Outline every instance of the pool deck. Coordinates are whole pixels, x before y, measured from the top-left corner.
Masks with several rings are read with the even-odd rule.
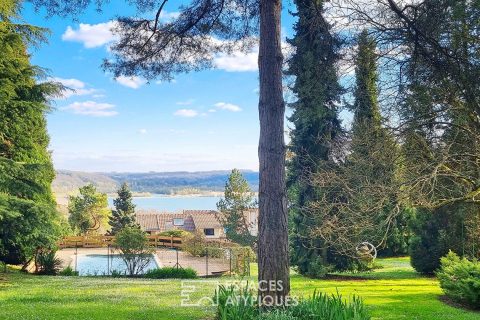
[[[224,259],[209,258],[203,257],[194,257],[182,251],[178,251],[178,263],[180,267],[185,268],[189,267],[197,271],[198,276],[210,276],[223,273],[228,273],[229,269],[229,261]],[[177,263],[177,254],[175,250],[163,249],[157,249],[155,252],[155,258],[156,262],[159,267],[174,267]],[[64,268],[68,266],[74,267],[74,263],[76,248],[68,248],[57,251],[57,257],[61,259],[63,263],[62,266]],[[108,248],[78,248],[77,255],[108,255]],[[118,254],[118,251],[110,250],[110,254]]]

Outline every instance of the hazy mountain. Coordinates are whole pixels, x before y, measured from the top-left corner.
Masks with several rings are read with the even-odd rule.
[[[65,194],[73,192],[80,187],[89,183],[96,185],[100,191],[108,193],[113,193],[120,184],[124,181],[128,183],[134,192],[144,192],[169,194],[178,192],[187,189],[195,189],[205,191],[223,191],[227,179],[231,171],[179,172],[159,172],[137,173],[93,173],[73,171],[59,170],[53,184],[53,189],[56,194]],[[254,191],[258,190],[259,177],[257,172],[246,170],[242,170],[243,175],[247,180]]]

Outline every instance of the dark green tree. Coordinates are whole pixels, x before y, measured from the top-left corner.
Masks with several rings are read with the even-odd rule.
[[[217,204],[217,208],[220,212],[218,218],[224,227],[225,229],[227,238],[234,242],[238,243],[244,246],[254,247],[256,243],[256,236],[251,234],[251,230],[257,226],[251,226],[248,217],[248,211],[257,207],[255,196],[247,182],[240,171],[237,169],[233,169],[225,186],[224,197]]]
[[[41,69],[30,64],[30,57],[27,52],[27,45],[38,44],[47,30],[24,24],[19,24],[12,22],[18,20],[18,1],[6,0],[0,6],[0,157],[0,260],[9,263],[26,265],[32,258],[38,248],[52,246],[60,233],[60,219],[55,207],[55,203],[51,190],[51,184],[54,177],[54,172],[48,148],[49,139],[46,126],[46,114],[49,110],[49,97],[60,92],[61,88],[52,83],[36,81],[45,74]]]
[[[393,134],[382,126],[382,119],[378,97],[378,74],[377,65],[378,57],[376,52],[377,46],[375,40],[369,36],[367,29],[359,34],[357,43],[358,47],[355,59],[355,75],[354,102],[352,108],[354,114],[350,152],[346,164],[349,168],[346,172],[348,176],[349,183],[356,192],[348,202],[357,205],[355,210],[369,216],[376,221],[376,228],[368,231],[361,235],[365,240],[374,241],[376,245],[392,254],[406,254],[409,233],[408,226],[408,217],[411,211],[404,209],[398,204],[397,195],[398,190],[390,187],[399,185],[395,175],[398,163],[399,152]]]
[[[294,124],[291,134],[289,149],[291,155],[288,162],[288,178],[287,183],[290,200],[291,232],[291,254],[292,262],[302,274],[316,275],[319,264],[328,264],[328,244],[312,235],[312,229],[323,222],[318,218],[315,210],[309,210],[309,205],[325,195],[323,190],[311,183],[312,176],[321,169],[326,170],[335,165],[333,161],[337,155],[343,132],[338,117],[338,107],[343,90],[339,83],[335,66],[339,59],[339,51],[342,43],[337,36],[331,32],[331,27],[324,17],[324,1],[295,0],[297,8],[295,15],[298,19],[294,27],[295,36],[287,41],[294,47],[295,52],[289,61],[288,68],[286,75],[295,77],[295,81],[291,89],[296,96],[297,100],[289,105],[293,112],[289,120]]]
[[[89,184],[79,189],[79,195],[69,197],[69,202],[68,206],[69,216],[68,220],[73,230],[77,233],[82,234],[103,232],[107,224],[109,213],[107,195],[103,193],[98,192],[93,184]]]
[[[114,235],[122,229],[126,227],[138,227],[135,218],[135,206],[132,202],[132,194],[127,184],[128,183],[123,183],[117,192],[118,196],[113,201],[115,208],[112,212],[109,218],[109,224],[111,227],[110,233]]]

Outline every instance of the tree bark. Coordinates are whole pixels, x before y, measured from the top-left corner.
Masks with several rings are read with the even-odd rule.
[[[259,287],[259,295],[264,305],[268,306],[271,303],[283,305],[290,289],[289,274],[288,233],[285,176],[285,159],[284,120],[285,106],[282,89],[282,66],[283,58],[281,48],[281,0],[261,0],[260,11],[260,43],[258,63],[259,67],[260,85],[259,114],[260,123],[259,158],[259,172],[260,176],[259,191],[259,237],[258,241]]]

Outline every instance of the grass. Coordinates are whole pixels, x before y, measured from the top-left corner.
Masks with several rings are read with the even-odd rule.
[[[164,319],[187,320],[213,319],[214,311],[213,307],[181,307],[181,280],[164,280],[81,277],[57,277],[24,275],[17,272],[5,274],[0,273],[0,319],[151,319]],[[341,280],[321,280],[309,279],[293,273],[291,279],[292,295],[307,296],[313,294],[314,290],[331,293],[338,291],[346,298],[354,294],[363,298],[374,319],[439,320],[480,320],[480,313],[458,309],[445,304],[438,299],[443,294],[435,278],[421,277],[412,270],[408,262],[408,258],[379,259],[382,268],[372,272],[352,275],[340,274]],[[213,296],[214,286],[208,281],[200,280],[198,296]],[[257,272],[254,265],[251,272]]]

